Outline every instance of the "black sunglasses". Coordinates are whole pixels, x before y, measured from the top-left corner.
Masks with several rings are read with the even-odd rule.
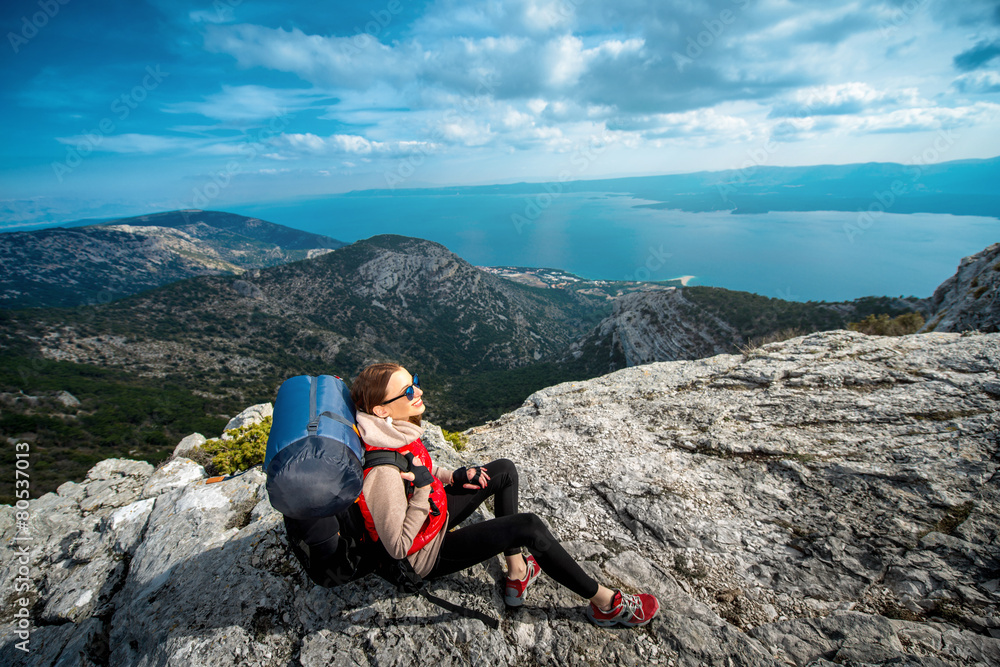
[[[394,398],[382,402],[378,405],[385,405],[395,401],[405,396],[409,402],[413,400],[415,393],[415,389],[420,387],[418,375],[414,374],[412,384],[405,389],[404,393]]]

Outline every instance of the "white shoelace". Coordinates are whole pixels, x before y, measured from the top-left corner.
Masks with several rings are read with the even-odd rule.
[[[620,603],[622,610],[617,616],[617,618],[621,618],[627,612],[627,618],[630,619],[634,616],[637,610],[641,608],[641,601],[638,595],[626,594],[622,591],[621,596],[621,601]]]

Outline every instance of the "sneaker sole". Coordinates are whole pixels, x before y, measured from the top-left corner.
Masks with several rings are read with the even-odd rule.
[[[509,607],[519,607],[524,605],[523,595],[519,596],[516,595],[516,590],[507,588],[505,591],[505,604]],[[541,572],[540,569],[537,574],[526,583],[525,592],[530,585],[540,576]],[[515,597],[506,592],[506,591],[515,590]]]
[[[519,607],[523,606],[524,602],[522,597],[505,596],[505,604],[509,607]]]
[[[597,619],[587,614],[587,618],[594,624],[600,627],[609,628],[618,626],[627,627],[641,627],[649,624],[655,616],[640,623],[630,623],[625,621],[614,619],[616,620],[605,620]]]

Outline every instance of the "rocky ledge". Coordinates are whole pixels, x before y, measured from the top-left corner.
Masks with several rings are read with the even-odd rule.
[[[259,470],[209,485],[200,466],[178,457],[156,470],[142,462],[108,460],[93,468],[86,479],[30,503],[32,629],[29,655],[16,649],[16,525],[13,507],[0,508],[3,556],[0,658],[3,664],[72,665],[589,665],[991,665],[1000,663],[1000,488],[997,426],[1000,420],[1000,334],[923,334],[891,339],[839,331],[813,334],[739,354],[629,368],[591,381],[558,385],[532,395],[519,410],[469,432],[469,448],[457,455],[431,427],[426,438],[434,456],[446,466],[509,457],[521,466],[522,507],[543,517],[585,567],[607,584],[656,593],[663,604],[660,616],[640,631],[595,629],[583,618],[582,601],[542,576],[519,611],[504,610],[498,583],[502,575],[498,559],[432,584],[439,595],[498,617],[499,631],[395,592],[375,577],[332,590],[311,585],[285,546],[280,516],[269,507]]]

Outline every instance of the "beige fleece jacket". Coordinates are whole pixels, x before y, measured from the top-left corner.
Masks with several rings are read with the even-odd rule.
[[[428,516],[430,509],[429,497],[430,486],[417,488],[407,501],[404,484],[398,469],[392,466],[379,466],[370,471],[364,481],[362,492],[371,514],[378,535],[391,557],[398,559],[407,557],[418,575],[425,576],[432,570],[436,562],[446,531],[440,531],[433,540],[416,553],[406,556],[415,538]],[[408,422],[396,424],[358,411],[357,422],[362,439],[371,446],[380,447],[399,448],[419,438],[423,432],[422,428]],[[435,466],[431,472],[445,483],[452,481],[450,471],[444,471]]]

